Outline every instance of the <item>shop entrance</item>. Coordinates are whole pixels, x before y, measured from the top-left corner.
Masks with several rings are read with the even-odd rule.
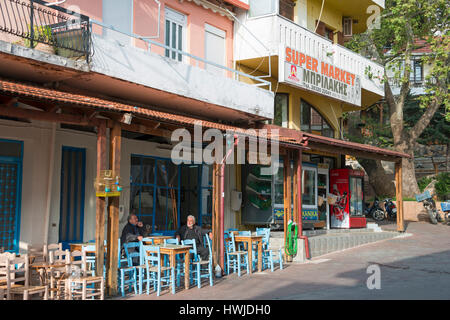
[[[212,208],[212,167],[204,164],[186,165],[176,165],[168,158],[138,155],[131,155],[130,212],[135,213],[144,224],[147,233],[160,233],[171,236],[182,224],[186,223],[187,215],[193,215],[196,219],[197,224],[206,227],[211,226]]]

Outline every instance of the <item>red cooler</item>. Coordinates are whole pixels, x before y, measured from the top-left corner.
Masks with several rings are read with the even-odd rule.
[[[334,204],[330,206],[331,228],[366,228],[366,218],[364,217],[363,206],[363,185],[364,171],[360,170],[344,169],[332,169],[330,172],[330,193],[334,195]]]

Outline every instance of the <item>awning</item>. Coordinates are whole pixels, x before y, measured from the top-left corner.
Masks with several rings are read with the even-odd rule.
[[[411,155],[405,153],[377,147],[370,145],[336,139],[304,132],[303,135],[308,140],[308,147],[337,154],[348,155],[365,158],[389,161],[396,161],[402,158],[412,158]]]
[[[194,125],[200,125],[206,128],[217,129],[224,132],[228,131],[239,135],[258,137],[266,137],[265,132],[255,129],[255,135],[243,128],[207,121],[186,116],[173,114],[152,109],[148,107],[136,106],[90,96],[41,87],[34,84],[27,84],[11,80],[4,79],[0,79],[0,92],[15,97],[15,96],[27,100],[48,101],[93,108],[100,110],[111,111],[121,113],[130,113],[136,116],[141,116],[153,120],[178,125],[182,127],[194,127]],[[280,134],[278,138],[274,137],[281,145],[297,149],[304,148],[300,133],[295,130],[291,130],[295,135],[290,134],[286,135]],[[0,114],[10,116],[12,111],[16,115],[20,115],[18,108],[8,108],[9,113],[4,109],[0,108]],[[61,120],[74,118],[74,116],[66,115],[61,115]],[[267,133],[267,137],[271,138],[270,129]],[[33,111],[36,114],[45,113]]]

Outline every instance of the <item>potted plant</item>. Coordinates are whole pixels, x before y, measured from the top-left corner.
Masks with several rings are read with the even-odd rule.
[[[17,43],[25,46],[29,48],[33,48],[37,50],[52,54],[56,53],[55,52],[55,47],[52,45],[53,41],[52,31],[50,27],[45,25],[43,26],[34,26],[32,35],[30,30],[27,34],[28,37]],[[31,30],[31,26],[29,24],[28,29]],[[30,40],[31,37],[33,37],[33,41]]]

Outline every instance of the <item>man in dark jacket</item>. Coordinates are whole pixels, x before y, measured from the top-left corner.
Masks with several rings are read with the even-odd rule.
[[[121,245],[122,245],[129,242],[133,242],[142,241],[144,234],[145,230],[143,226],[143,223],[139,221],[138,220],[137,216],[133,213],[128,216],[128,222],[124,227],[122,231],[121,240]],[[135,258],[133,258],[133,264],[137,266],[139,259]]]
[[[203,236],[208,233],[209,238],[212,239],[212,233],[207,230],[202,229],[200,226],[195,225],[195,217],[190,214],[187,218],[187,224],[180,227],[180,229],[176,231],[175,236],[179,241],[189,239],[195,239],[196,243],[197,252],[202,260],[208,260],[209,254],[209,249],[204,246]]]

